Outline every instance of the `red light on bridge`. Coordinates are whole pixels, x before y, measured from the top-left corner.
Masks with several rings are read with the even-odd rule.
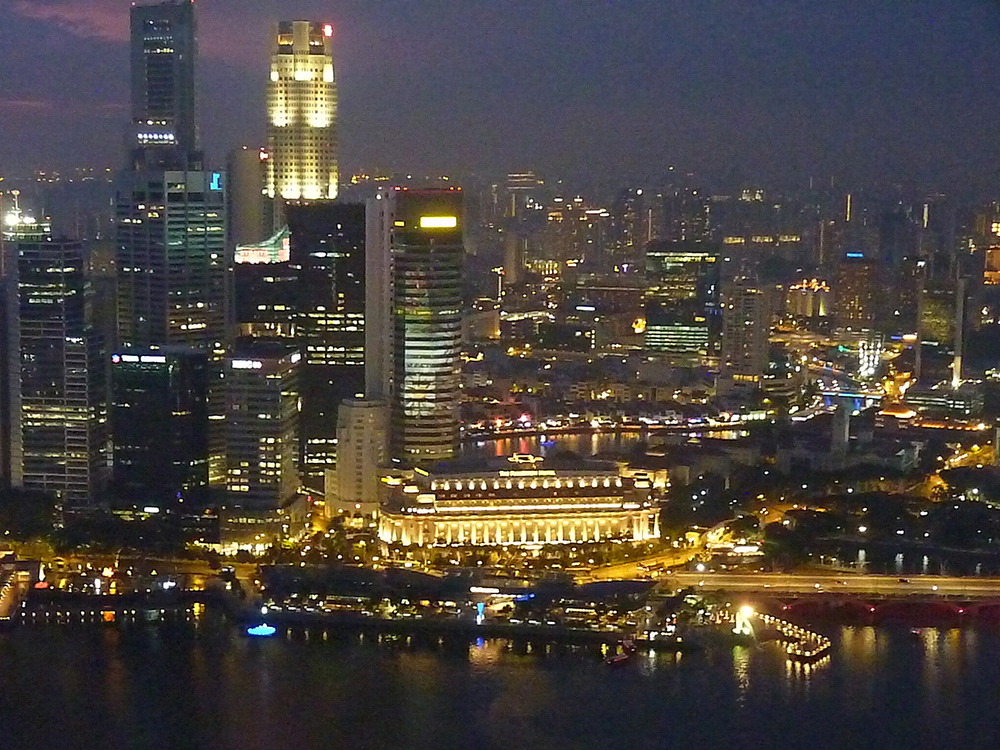
[[[326,37],[332,37],[333,33],[333,28],[331,24],[326,24],[323,28],[323,32]]]

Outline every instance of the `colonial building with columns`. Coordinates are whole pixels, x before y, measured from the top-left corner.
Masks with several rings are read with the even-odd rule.
[[[383,542],[429,546],[539,546],[547,544],[593,543],[615,540],[642,541],[659,538],[659,508],[653,500],[651,483],[646,478],[624,477],[615,464],[590,462],[558,466],[531,456],[515,456],[504,466],[466,470],[456,467],[445,470],[415,470],[411,478],[387,477],[389,493],[379,516],[379,537]]]

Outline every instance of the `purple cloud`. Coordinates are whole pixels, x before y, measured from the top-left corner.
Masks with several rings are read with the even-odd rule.
[[[78,0],[11,0],[9,7],[14,12],[26,18],[42,21],[50,21],[72,34],[83,37],[100,39],[105,41],[118,42],[127,40],[129,33],[127,8],[118,0],[86,0],[82,3]]]

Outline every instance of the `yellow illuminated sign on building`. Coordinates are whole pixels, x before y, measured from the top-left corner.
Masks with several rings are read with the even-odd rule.
[[[420,227],[424,229],[457,228],[457,216],[420,216]]]

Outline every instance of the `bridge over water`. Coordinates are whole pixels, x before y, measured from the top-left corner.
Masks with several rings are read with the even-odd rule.
[[[680,572],[661,578],[671,587],[723,592],[737,600],[746,600],[762,610],[781,617],[828,617],[866,623],[889,620],[949,622],[970,621],[1000,621],[1000,578],[951,577],[947,576],[918,576],[907,578],[877,575],[782,574],[698,573]]]

